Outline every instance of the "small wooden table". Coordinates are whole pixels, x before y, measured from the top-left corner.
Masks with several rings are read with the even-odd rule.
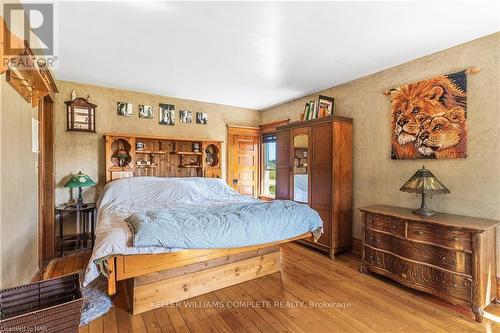
[[[75,246],[75,250],[87,248],[87,242],[89,237],[87,231],[88,222],[90,216],[90,231],[91,249],[94,245],[95,233],[95,221],[97,208],[95,203],[88,203],[79,207],[73,206],[60,205],[55,208],[55,213],[58,218],[59,228],[58,238],[56,240],[56,246],[59,250],[59,256],[63,256],[64,244],[68,242],[74,242]],[[75,235],[68,236],[64,236],[64,214],[70,214],[75,212],[77,221],[80,225],[80,232]]]

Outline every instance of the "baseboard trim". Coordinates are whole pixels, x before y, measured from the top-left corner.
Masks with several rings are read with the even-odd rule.
[[[352,240],[352,255],[358,258],[361,258],[361,254],[362,242],[361,240],[353,237]]]

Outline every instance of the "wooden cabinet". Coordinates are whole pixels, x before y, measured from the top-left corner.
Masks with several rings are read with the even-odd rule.
[[[323,221],[323,233],[318,242],[300,241],[306,244],[327,252],[332,259],[337,252],[349,249],[351,245],[352,219],[352,119],[337,117],[327,117],[308,121],[291,123],[277,128],[277,150],[276,199],[293,200],[305,203],[318,212]]]
[[[363,235],[362,262],[359,270],[363,272],[368,270],[388,277],[406,286],[432,294],[453,304],[469,306],[474,313],[476,320],[481,322],[483,318],[483,310],[496,296],[495,230],[500,221],[451,215],[439,213],[431,217],[423,217],[413,214],[410,209],[387,206],[371,206],[359,209],[363,212]]]
[[[194,177],[221,178],[221,151],[222,141],[217,141],[148,136],[111,134],[104,134],[105,144],[106,182],[121,178],[144,176],[167,177]]]

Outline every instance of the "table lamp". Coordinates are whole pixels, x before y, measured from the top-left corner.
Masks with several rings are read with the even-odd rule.
[[[421,194],[421,206],[419,209],[411,211],[415,214],[425,216],[431,216],[435,214],[435,212],[427,208],[427,194],[445,194],[451,192],[433,175],[431,171],[427,169],[423,165],[422,169],[419,169],[400,189],[400,191]]]
[[[83,206],[82,189],[82,187],[86,187],[95,186],[96,184],[90,177],[84,174],[80,171],[79,170],[79,174],[73,175],[70,179],[64,186],[64,187],[73,188],[79,188],[79,195],[76,206],[79,207]]]

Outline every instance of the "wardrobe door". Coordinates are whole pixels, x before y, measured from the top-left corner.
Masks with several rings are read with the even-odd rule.
[[[295,128],[291,130],[291,163],[292,167],[291,182],[292,180],[291,189],[291,196],[292,200],[302,203],[310,203],[310,165],[309,161],[311,160],[311,127],[307,127]]]
[[[332,150],[333,140],[332,123],[325,123],[323,124],[315,125],[312,132],[313,134],[312,175],[311,189],[311,207],[317,211],[323,220],[324,233],[318,241],[321,244],[330,247],[331,243],[332,222],[331,217],[332,187]]]
[[[291,180],[291,176],[290,145],[291,141],[290,134],[290,130],[286,130],[278,132],[276,137],[277,143],[276,158],[277,162],[276,169],[276,199],[287,200],[291,199],[291,190],[290,186]]]

